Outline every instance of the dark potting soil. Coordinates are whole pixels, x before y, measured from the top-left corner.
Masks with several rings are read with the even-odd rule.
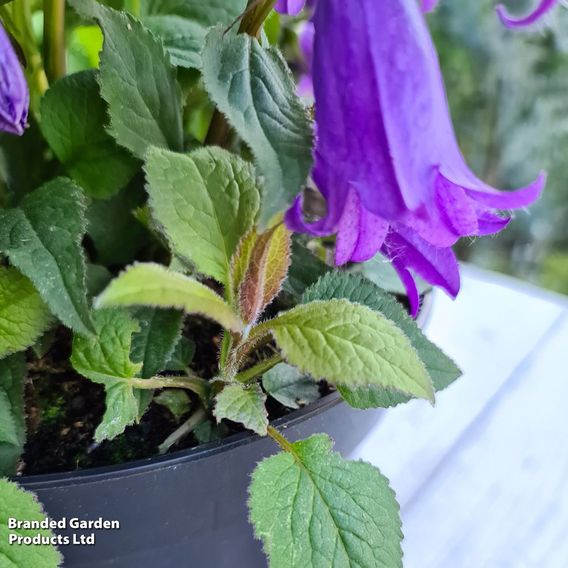
[[[28,363],[29,370],[25,393],[25,402],[28,432],[27,439],[18,474],[29,475],[64,472],[118,464],[151,457],[158,455],[158,447],[188,416],[182,417],[180,422],[163,406],[153,403],[138,424],[128,427],[124,433],[113,440],[95,444],[94,433],[102,418],[105,408],[104,388],[77,374],[68,363],[71,350],[71,334],[63,328],[59,328],[47,352],[40,357],[30,352]],[[221,339],[221,330],[206,320],[190,317],[183,334],[195,342],[197,351],[190,368],[199,376],[209,379],[213,377],[217,367],[218,350]],[[240,425],[226,421],[219,425],[212,421],[199,431],[180,440],[170,451],[190,448],[208,441],[243,431]],[[267,406],[271,420],[285,415],[291,411],[269,397]],[[331,391],[323,382],[319,388],[323,396]]]

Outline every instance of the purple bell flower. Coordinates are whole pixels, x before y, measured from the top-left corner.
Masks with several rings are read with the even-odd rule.
[[[505,26],[513,29],[527,27],[537,22],[546,14],[554,8],[559,2],[559,0],[539,0],[539,3],[533,11],[524,17],[520,18],[515,18],[510,16],[505,6],[499,4],[496,9],[499,17]]]
[[[277,0],[275,6],[275,10],[282,14],[286,14],[294,16],[300,13],[304,7],[306,0]]]
[[[29,106],[29,93],[26,81],[21,66],[6,32],[0,23],[0,131],[18,135],[22,135],[26,126]]]
[[[451,247],[460,237],[492,234],[502,230],[511,219],[497,212],[528,206],[538,198],[546,181],[543,173],[528,187],[512,192],[503,192],[480,181],[467,165],[459,149],[453,128],[436,52],[423,16],[415,0],[351,0],[348,11],[343,0],[327,0],[319,4],[314,17],[315,35],[313,71],[317,132],[313,180],[328,203],[327,216],[311,223],[304,220],[301,196],[286,215],[287,224],[293,230],[320,236],[336,234],[336,264],[367,261],[380,251],[390,259],[406,285],[413,313],[418,311],[418,295],[412,272],[456,297],[460,286],[458,264]]]

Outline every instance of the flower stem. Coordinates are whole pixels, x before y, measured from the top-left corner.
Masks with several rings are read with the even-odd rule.
[[[249,369],[241,372],[236,375],[235,379],[241,383],[246,384],[251,382],[271,369],[279,363],[282,362],[282,358],[280,354],[261,361]]]
[[[206,380],[195,377],[154,377],[149,379],[135,378],[128,379],[128,384],[137,389],[151,390],[165,388],[180,388],[190,390],[199,396],[202,401],[207,401],[209,393],[209,386]]]
[[[189,417],[189,419],[185,422],[169,436],[164,441],[158,448],[160,454],[164,454],[174,445],[189,434],[206,419],[207,414],[204,408],[201,407]]]
[[[62,77],[66,74],[65,33],[65,0],[44,0],[44,40],[43,51],[47,77],[51,83]]]

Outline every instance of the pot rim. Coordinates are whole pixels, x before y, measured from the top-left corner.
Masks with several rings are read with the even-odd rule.
[[[14,476],[9,478],[28,489],[35,490],[63,485],[72,485],[102,482],[106,479],[128,477],[143,474],[149,471],[175,467],[248,445],[261,440],[266,439],[251,432],[243,432],[226,437],[220,440],[159,456],[155,456],[125,463],[79,470],[45,474]],[[315,402],[293,411],[282,417],[271,422],[272,426],[285,429],[290,426],[303,422],[343,402],[339,392],[335,391],[326,395]],[[435,294],[430,290],[424,294],[422,304],[416,322],[421,329],[425,327],[430,317]]]
[[[177,466],[209,457],[219,453],[246,446],[255,442],[266,439],[250,431],[234,434],[220,440],[200,445],[161,456],[156,456],[125,463],[73,471],[43,474],[17,476],[10,478],[27,489],[35,490],[49,487],[64,486],[103,481],[109,478],[129,477],[146,473],[154,469],[158,470]],[[342,398],[338,392],[334,391],[314,402],[273,421],[271,425],[277,428],[286,428],[318,415],[342,402]]]

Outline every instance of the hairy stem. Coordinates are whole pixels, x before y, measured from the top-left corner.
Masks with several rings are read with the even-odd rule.
[[[249,369],[241,372],[236,375],[236,380],[244,384],[250,383],[251,382],[271,369],[275,366],[283,361],[282,356],[278,354],[262,361],[261,361]]]
[[[62,77],[66,74],[65,33],[65,0],[44,0],[44,37],[43,52],[47,77],[51,83]]]
[[[295,451],[291,443],[277,430],[274,427],[270,426],[268,428],[268,436],[272,438],[283,450],[293,455],[296,455]]]
[[[207,418],[207,413],[204,408],[201,407],[192,414],[186,422],[185,422],[169,436],[164,441],[158,448],[160,454],[164,454],[174,445],[179,441],[188,435]]]
[[[208,383],[202,379],[195,377],[154,377],[148,379],[134,378],[128,379],[128,384],[138,389],[151,390],[165,388],[179,388],[189,390],[195,393],[203,400],[207,400],[208,392]]]

